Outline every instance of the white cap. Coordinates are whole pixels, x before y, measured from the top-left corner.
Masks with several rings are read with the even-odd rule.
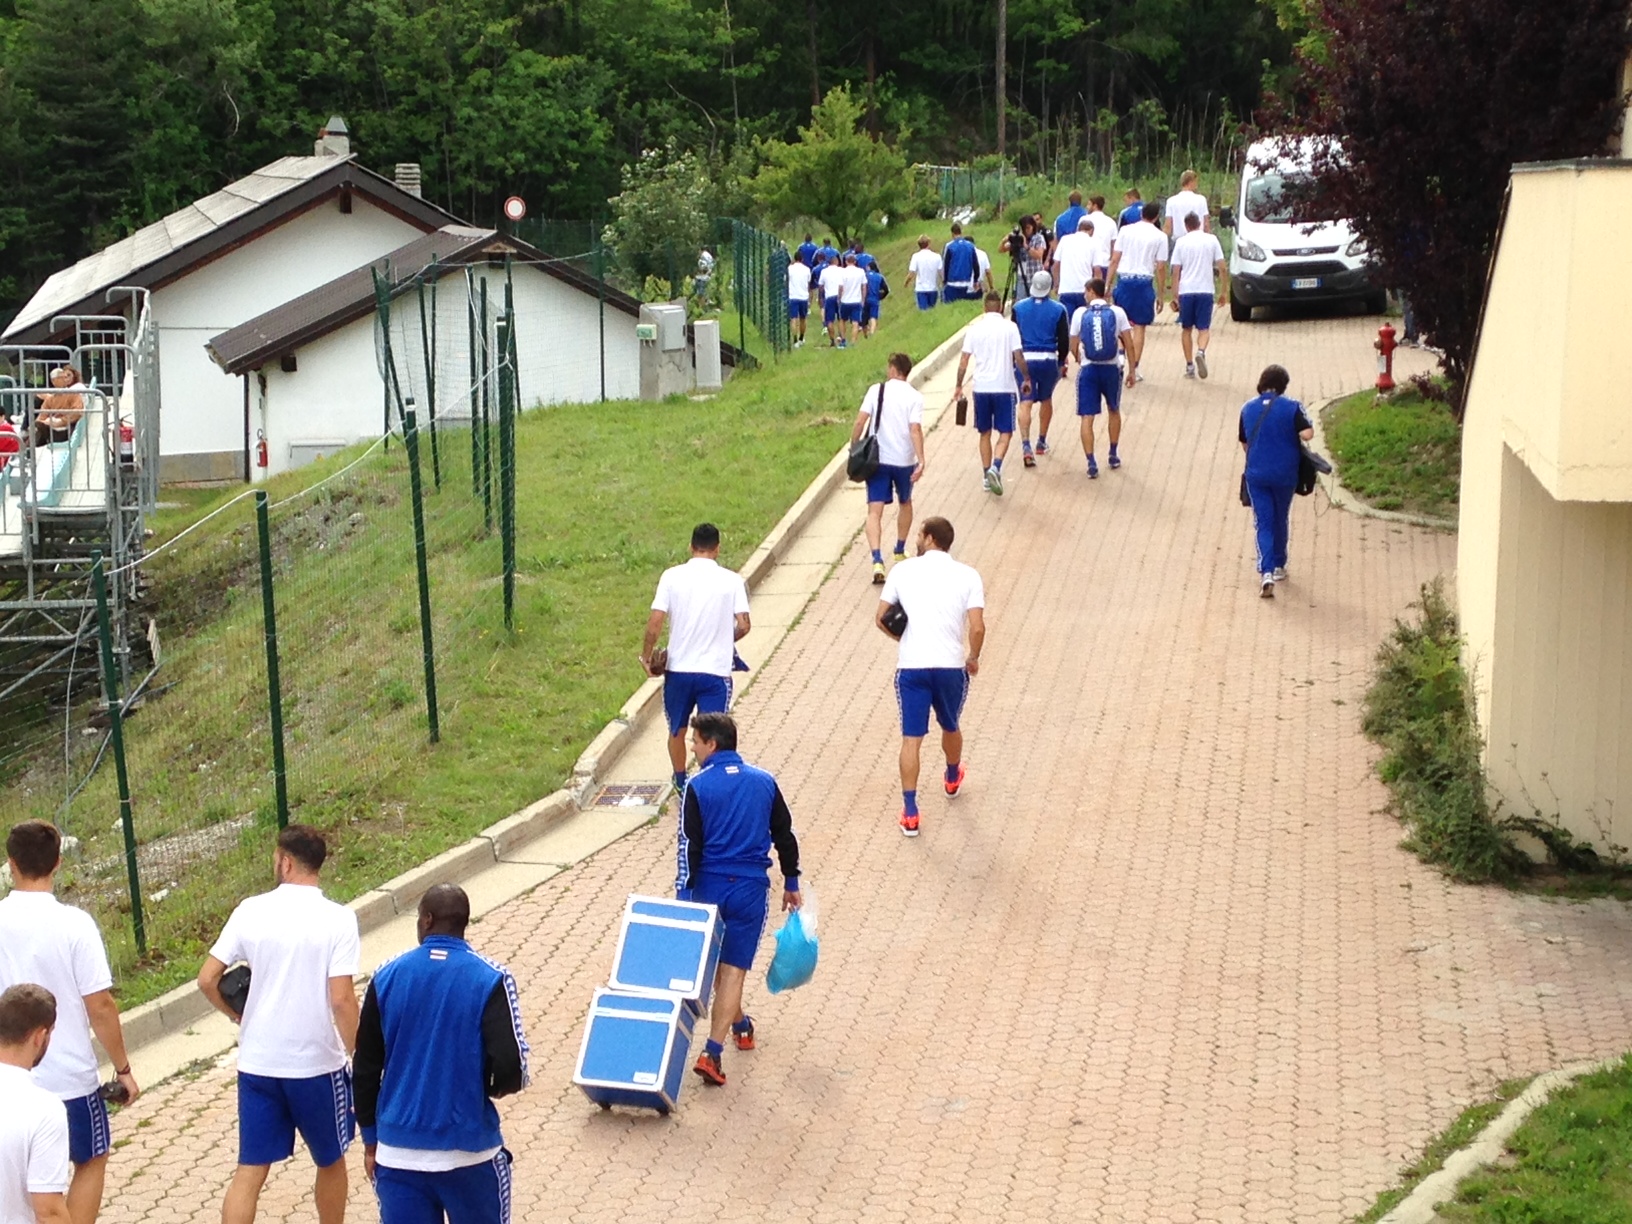
[[[1033,274],[1030,284],[1030,296],[1038,298],[1045,298],[1049,296],[1053,287],[1051,275],[1046,271],[1039,271]]]

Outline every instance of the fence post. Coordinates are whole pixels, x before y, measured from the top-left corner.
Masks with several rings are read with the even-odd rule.
[[[600,399],[604,404],[607,400],[606,383],[606,345],[605,322],[606,300],[605,251],[599,226],[592,220],[593,232],[592,237],[598,290],[599,312]]]
[[[434,487],[440,491],[440,474],[439,451],[436,432],[435,342],[434,309],[435,281],[431,282],[432,305],[429,326],[427,322],[425,280],[421,276],[418,286],[418,302],[422,337],[422,343],[425,347],[425,360],[428,425],[430,437]],[[433,276],[435,271],[434,259],[430,268]]]
[[[740,224],[733,219],[732,224],[734,275],[734,291],[739,319],[739,349],[746,354],[745,315],[744,311],[745,283],[746,272],[744,254],[745,245]]]
[[[118,676],[113,647],[104,561],[99,550],[93,556],[92,579],[97,611],[104,690],[108,709],[110,737],[115,763],[134,938],[140,955],[146,955],[147,946],[135,833],[123,735],[123,710],[118,693]]]
[[[436,744],[440,740],[433,628],[431,618],[431,607],[416,416],[414,409],[408,407],[404,413],[405,444],[408,452],[415,541],[415,551],[426,700],[430,743]]]
[[[504,619],[507,632],[514,632],[515,537],[514,520],[514,491],[515,477],[513,395],[514,387],[512,373],[507,363],[499,367],[499,401],[500,493]],[[501,352],[508,353],[512,320],[508,314],[501,319],[499,326],[500,341],[498,346]]]
[[[277,636],[268,498],[264,489],[256,492],[256,507],[267,675],[277,825],[280,830],[288,826],[289,817],[279,649]]]
[[[512,391],[512,409],[515,414],[520,413],[519,346],[516,333],[513,295],[512,256],[507,251],[504,264],[505,274],[505,315],[508,321],[508,329],[509,345],[506,353],[511,369]]]
[[[493,527],[491,465],[491,448],[492,438],[488,428],[491,417],[490,383],[493,371],[493,364],[488,342],[488,297],[487,280],[484,275],[480,280],[481,381],[481,408],[482,494],[484,509],[484,536],[491,534]]]
[[[382,428],[382,451],[388,452],[391,432],[392,378],[389,368],[391,360],[390,339],[390,297],[388,287],[382,280],[378,269],[371,269],[376,301],[376,314],[381,331],[382,343],[381,349],[387,368],[382,374],[383,423]]]
[[[481,486],[479,436],[477,430],[477,400],[479,392],[477,381],[478,358],[477,353],[477,337],[471,272],[467,266],[465,273],[467,296],[467,350],[469,378],[467,396],[470,421],[472,477],[472,498],[479,496]]]

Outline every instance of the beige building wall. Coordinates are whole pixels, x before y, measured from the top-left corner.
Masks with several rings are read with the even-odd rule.
[[[1457,594],[1491,783],[1509,810],[1559,818],[1577,837],[1602,845],[1632,846],[1632,400],[1624,344],[1632,329],[1632,252],[1603,241],[1602,219],[1632,210],[1632,167],[1614,162],[1516,168],[1470,381],[1464,430]]]

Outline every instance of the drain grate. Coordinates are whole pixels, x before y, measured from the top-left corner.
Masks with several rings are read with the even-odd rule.
[[[596,808],[620,808],[650,806],[657,806],[669,784],[661,782],[653,783],[615,784],[604,786],[595,797],[590,806]]]

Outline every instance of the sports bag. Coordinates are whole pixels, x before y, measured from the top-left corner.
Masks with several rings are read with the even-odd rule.
[[[882,381],[878,386],[878,392],[870,422],[862,436],[851,444],[847,464],[847,474],[851,481],[864,482],[876,473],[880,465],[880,454],[877,434],[882,408],[884,385]]]
[[[1085,361],[1108,363],[1116,358],[1118,350],[1118,338],[1114,308],[1108,304],[1100,302],[1087,307],[1080,329],[1080,339]]]

